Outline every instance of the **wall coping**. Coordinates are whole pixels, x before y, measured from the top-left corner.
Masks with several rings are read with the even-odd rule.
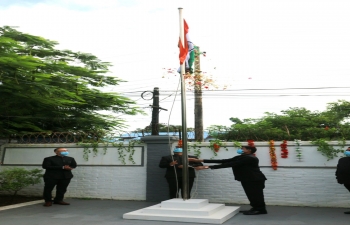
[[[148,144],[154,144],[152,143],[162,144],[169,143],[169,141],[171,142],[175,142],[179,140],[180,139],[176,136],[164,135],[149,135],[151,136],[146,136],[141,138],[141,142],[142,141]]]

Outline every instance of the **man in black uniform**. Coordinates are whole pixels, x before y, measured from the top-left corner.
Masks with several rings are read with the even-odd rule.
[[[250,215],[267,214],[264,198],[263,190],[265,187],[265,182],[266,178],[264,174],[260,171],[258,158],[253,155],[258,150],[254,147],[248,146],[243,146],[240,155],[229,159],[214,160],[200,159],[197,160],[193,159],[189,159],[189,161],[209,163],[221,163],[220,165],[204,166],[196,167],[196,170],[209,169],[216,169],[232,167],[233,173],[236,181],[240,181],[252,208],[247,211],[241,211],[245,215]]]
[[[169,186],[169,197],[170,199],[174,198],[178,198],[178,193],[179,189],[181,189],[181,193],[183,197],[182,182],[182,170],[183,166],[182,161],[182,148],[176,147],[173,152],[174,152],[174,155],[165,156],[161,158],[159,165],[160,168],[167,168],[165,176]],[[189,163],[188,167],[189,185],[188,183],[189,189],[188,197],[189,196],[190,196],[191,191],[194,181],[195,175],[196,177],[195,172],[193,167],[204,165],[201,163],[196,163],[192,162],[194,163]],[[188,155],[190,156],[187,157],[197,159],[197,157]]]
[[[348,147],[346,151],[344,153],[346,157],[340,158],[337,165],[337,169],[335,174],[336,176],[336,178],[339,184],[343,184],[349,191],[350,193],[350,147]],[[343,212],[346,214],[350,214],[350,211],[346,211],[348,212]]]
[[[46,169],[44,176],[44,181],[45,183],[43,197],[44,195],[45,205],[43,206],[48,207],[52,206],[52,191],[56,185],[56,195],[53,201],[55,205],[56,204],[65,205],[69,205],[69,203],[63,201],[64,195],[66,191],[71,179],[73,176],[71,170],[77,167],[77,165],[73,157],[68,157],[68,153],[67,149],[63,148],[58,148],[54,149],[56,155],[45,158],[42,164],[42,168]]]

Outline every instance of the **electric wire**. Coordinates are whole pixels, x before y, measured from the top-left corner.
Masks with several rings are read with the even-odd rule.
[[[166,99],[172,96],[174,94],[171,94],[161,100],[159,101],[161,102]],[[176,94],[176,93],[175,92],[175,94]]]
[[[312,90],[335,89],[346,89],[350,88],[350,87],[309,87],[307,88],[291,88],[269,89],[247,89],[225,90],[207,90],[203,93],[203,97],[213,98],[220,97],[279,97],[298,96],[302,97],[309,96],[321,97],[330,96],[350,96],[350,94],[346,94],[337,92],[332,92],[327,94],[311,93],[305,94],[307,93],[288,93],[284,94],[280,93],[264,93],[260,92],[256,93],[244,93],[234,94],[230,92],[258,91],[268,91],[268,90],[272,91],[293,90]],[[138,95],[141,91],[135,91],[131,92],[129,91],[125,92],[121,91],[119,92],[109,92],[107,93],[123,94],[127,97],[132,98],[134,94]],[[32,82],[18,78],[16,79],[26,84],[33,84],[46,87],[50,87],[53,85],[48,84],[44,84],[36,82]],[[163,90],[163,93],[174,92],[173,90]],[[59,81],[49,81],[56,83],[64,83]],[[10,79],[15,79],[17,78],[7,77]],[[165,99],[165,98],[161,100],[163,101]]]
[[[231,92],[250,91],[264,91],[271,90],[269,91],[288,90],[303,90],[334,89],[339,89],[350,88],[350,87],[306,87],[302,88],[272,88],[244,89],[236,89],[216,90],[206,90],[202,93],[204,94],[207,92]],[[8,79],[22,81],[27,84],[33,84],[37,85],[52,86],[50,85],[44,84],[37,82],[32,82],[28,80],[13,77],[9,76],[3,74],[2,77],[6,77]],[[132,81],[123,81],[122,79],[115,77],[112,76],[98,75],[98,78],[105,77],[120,79],[123,87],[128,87],[136,85],[137,84],[134,84],[128,83]],[[145,86],[144,82],[142,81],[148,81],[157,79],[159,78],[149,78],[151,79],[135,80],[131,82],[139,81],[142,82],[142,86],[138,87],[140,88],[144,88]],[[57,81],[49,80],[50,83],[65,83],[61,81]],[[122,93],[136,93],[141,91],[126,91]],[[174,92],[174,90],[161,90],[164,92]],[[150,81],[150,86],[153,85],[152,81],[151,83]]]

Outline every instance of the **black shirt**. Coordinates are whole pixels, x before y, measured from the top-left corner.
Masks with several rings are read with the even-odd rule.
[[[202,162],[207,163],[222,163],[219,165],[213,165],[209,166],[209,168],[214,169],[216,169],[232,167],[233,172],[235,179],[235,180],[242,181],[253,181],[266,180],[266,178],[264,174],[260,171],[258,158],[251,154],[243,154],[229,159],[213,160],[205,160]]]

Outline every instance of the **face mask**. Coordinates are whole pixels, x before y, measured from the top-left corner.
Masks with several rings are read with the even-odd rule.
[[[60,155],[63,156],[68,156],[69,154],[69,152],[61,152]]]
[[[182,148],[175,148],[173,152],[176,153],[182,153]]]
[[[237,154],[243,154],[244,153],[242,149],[238,149],[237,152]]]
[[[350,151],[346,151],[344,152],[345,156],[350,157]]]

